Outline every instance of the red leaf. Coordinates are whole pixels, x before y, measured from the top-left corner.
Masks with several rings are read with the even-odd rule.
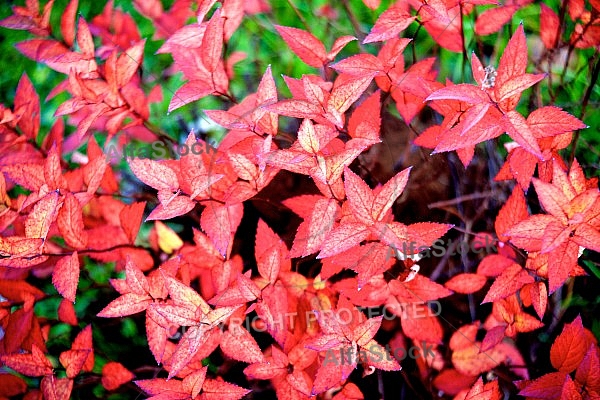
[[[516,179],[519,185],[523,191],[527,191],[539,160],[533,155],[526,150],[520,147],[515,147],[509,154],[506,162],[502,169],[494,179],[497,180]]]
[[[59,148],[55,143],[48,152],[46,160],[44,167],[44,177],[50,189],[67,189],[67,183],[65,179],[62,175],[62,170],[60,162]]]
[[[546,4],[540,4],[541,8],[540,21],[540,36],[544,45],[548,49],[552,49],[556,47],[558,43],[560,30],[560,22],[558,17],[556,13],[550,8]]]
[[[68,378],[56,378],[54,375],[43,377],[40,386],[45,400],[68,400],[71,398],[71,394],[73,386],[73,380]]]
[[[75,303],[76,293],[80,270],[78,255],[76,251],[70,256],[62,257],[57,263],[54,269],[53,274],[52,281],[58,292],[66,299],[74,303]]]
[[[501,208],[495,221],[495,230],[500,241],[505,242],[509,240],[505,233],[509,228],[528,217],[527,207],[523,191],[518,187],[514,187],[511,195],[504,205]]]
[[[206,379],[202,387],[202,400],[235,400],[240,399],[251,391],[227,382],[225,382],[220,380]]]
[[[200,220],[201,227],[212,241],[215,247],[220,253],[224,257],[230,253],[233,236],[235,233],[241,221],[243,214],[243,207],[241,203],[229,206],[219,205],[216,203],[209,203],[203,211]]]
[[[128,258],[125,265],[126,277],[125,281],[130,290],[134,293],[139,295],[143,295],[149,293],[150,289],[149,283],[146,277],[143,273],[132,260]]]
[[[527,118],[527,122],[536,137],[541,138],[549,137],[581,129],[587,128],[587,125],[570,114],[555,106],[546,106],[534,110]]]
[[[374,10],[378,8],[380,4],[381,1],[379,0],[363,0],[363,2],[366,6],[372,10]]]
[[[518,10],[519,6],[504,6],[486,10],[478,16],[475,26],[475,33],[478,35],[487,35],[499,31],[512,17],[514,13]]]
[[[129,240],[130,243],[134,243],[138,233],[141,223],[146,202],[137,202],[129,205],[125,205],[119,214],[119,219],[122,227]]]
[[[190,393],[192,398],[196,398],[196,397],[200,392],[205,381],[207,369],[207,367],[204,367],[191,373],[184,378],[183,383],[183,389]]]
[[[0,21],[0,26],[10,29],[21,30],[27,30],[34,29],[38,26],[31,17],[19,15],[11,15]]]
[[[217,9],[212,16],[208,24],[202,40],[200,51],[202,62],[209,72],[214,73],[217,68],[221,58],[223,43],[223,25],[224,21],[221,17],[221,9]]]
[[[541,321],[542,320],[547,306],[548,296],[546,286],[544,282],[538,282],[532,284],[530,288],[530,295],[533,306]]]
[[[68,49],[61,43],[55,40],[45,39],[33,39],[17,43],[15,47],[23,54],[30,59],[41,62],[55,57],[67,53]]]
[[[63,299],[60,304],[57,311],[59,320],[73,326],[77,326],[78,322],[73,304],[72,302],[66,299]]]
[[[44,177],[44,170],[42,166],[37,164],[21,163],[14,165],[9,165],[2,168],[3,172],[7,174],[7,178],[29,190],[38,191],[43,184],[45,184]]]
[[[123,52],[116,61],[116,83],[119,88],[126,86],[130,82],[136,71],[141,66],[142,62],[145,40],[141,40]]]
[[[515,225],[506,232],[503,233],[509,237],[511,242],[516,245],[529,251],[540,251],[542,247],[543,234],[547,225],[556,220],[554,216],[538,214],[531,216],[527,219],[520,222]]]
[[[280,115],[284,115],[297,118],[306,118],[313,119],[322,113],[322,107],[305,100],[299,100],[292,99],[288,100],[283,100],[271,105],[266,106],[267,110]]]
[[[382,221],[384,217],[391,208],[397,199],[402,193],[408,182],[410,172],[412,167],[409,167],[399,172],[387,182],[384,185],[374,199],[371,214],[375,221]]]
[[[505,331],[506,325],[499,325],[494,327],[487,331],[481,345],[481,352],[485,352],[493,348],[502,341],[505,337]]]
[[[127,293],[114,300],[96,315],[98,316],[108,318],[120,317],[135,314],[139,312],[145,311],[148,305],[152,303],[152,299],[147,295],[141,295],[133,293]]]
[[[332,68],[339,72],[359,76],[364,75],[368,75],[372,76],[373,74],[380,75],[384,74],[385,67],[380,59],[370,54],[362,53],[361,54],[355,55],[342,60],[335,64],[330,66]]]
[[[64,200],[63,205],[58,214],[57,219],[57,226],[66,243],[76,249],[82,249],[87,246],[88,234],[84,229],[83,214],[82,208],[79,202],[72,193],[66,193]]]
[[[402,369],[400,365],[390,352],[385,348],[374,340],[370,340],[360,347],[359,351],[365,352],[367,364],[384,371],[398,371]]]
[[[305,219],[298,228],[290,254],[290,257],[305,257],[318,251],[322,246],[327,236],[333,227],[337,216],[340,210],[340,207],[335,199],[327,199],[321,198],[314,203],[314,208],[311,210],[311,214],[306,216]]]
[[[300,29],[278,25],[274,25],[278,32],[287,44],[300,59],[310,66],[317,68],[323,67],[327,60],[327,52],[322,42],[309,32]]]
[[[206,302],[195,290],[163,272],[162,275],[164,279],[166,287],[170,296],[176,305],[191,307],[195,311],[198,307],[204,315],[210,313],[211,309],[209,305]]]
[[[423,247],[431,247],[433,243],[447,232],[454,225],[425,222],[408,225],[407,227],[408,233],[408,243],[413,243],[416,248]],[[404,250],[405,246],[400,249]]]
[[[570,375],[567,375],[563,386],[560,399],[563,400],[582,400],[583,398],[581,395],[580,390],[573,380],[571,379]]]
[[[23,73],[17,87],[15,95],[14,106],[15,114],[22,116],[18,122],[18,126],[26,136],[32,139],[36,139],[39,131],[40,123],[40,110],[39,97],[26,73]]]
[[[345,384],[341,391],[336,394],[333,398],[333,400],[363,400],[364,396],[358,387],[358,386],[350,382]],[[370,1],[368,2],[373,2],[373,0],[364,0],[365,2]],[[379,2],[379,0],[376,1]]]
[[[340,75],[336,80],[330,96],[328,100],[326,110],[331,113],[334,110],[341,114],[348,110],[353,103],[360,97],[370,84],[373,78],[373,74],[362,77],[352,77],[345,75]]]
[[[117,362],[111,362],[106,363],[102,369],[102,377],[101,382],[105,389],[112,391],[116,389],[120,386],[130,381],[135,378],[134,374],[132,373],[121,364]]]
[[[485,276],[476,274],[468,273],[463,273],[454,276],[448,281],[444,285],[449,289],[455,292],[464,294],[468,294],[476,292],[482,288],[485,284],[487,282],[487,278]]]
[[[168,379],[170,379],[179,373],[182,369],[186,367],[200,349],[200,348],[206,341],[208,337],[207,334],[207,329],[205,325],[193,325],[195,326],[190,326],[181,338],[177,346],[176,350],[171,357],[170,362],[170,369]]]
[[[0,355],[0,359],[3,364],[21,374],[34,377],[47,375],[51,375],[53,371],[52,365],[41,350],[37,346],[36,344],[32,344],[31,353],[25,354],[8,354]]]
[[[10,397],[17,396],[26,392],[27,392],[27,385],[25,381],[21,378],[11,374],[7,373],[2,373],[0,376],[0,396]]]
[[[355,108],[348,122],[348,133],[353,138],[364,138],[376,141],[380,141],[380,132],[381,120],[380,116],[381,106],[381,93],[379,90],[371,95]]]
[[[107,161],[106,156],[103,155],[92,160],[84,168],[83,175],[84,182],[87,186],[87,193],[94,194],[101,185],[104,178],[105,172],[107,168]]]
[[[452,368],[444,368],[433,380],[433,385],[440,390],[450,395],[455,395],[464,390],[468,389],[472,385],[476,378],[477,377],[466,376],[460,373]]]
[[[37,202],[28,216],[25,225],[25,233],[28,238],[41,238],[45,240],[50,228],[50,226],[55,219],[57,214],[56,212],[58,204],[59,195],[57,191],[53,191],[45,196]]]
[[[588,342],[585,336],[584,330],[580,316],[577,316],[573,322],[565,324],[561,333],[555,340],[550,350],[550,359],[554,368],[564,373],[570,373],[576,369],[583,359],[587,351],[588,346]]]
[[[585,356],[577,368],[575,377],[577,382],[584,385],[597,393],[600,392],[600,364],[598,351],[598,347],[591,343]]]
[[[65,367],[66,371],[67,377],[72,379],[79,374],[87,359],[91,351],[92,350],[68,350],[61,353],[59,359],[61,364]]]
[[[137,178],[146,184],[158,190],[173,191],[179,189],[179,183],[175,171],[164,163],[148,159],[142,159],[136,158],[129,161],[130,168]]]
[[[231,283],[228,287],[209,300],[210,304],[218,306],[238,306],[257,299],[261,296],[261,290],[250,278],[250,270],[246,274],[238,274],[236,280]],[[276,257],[280,257],[279,252],[275,250]],[[228,260],[225,265],[231,264]]]
[[[317,257],[319,259],[333,256],[358,245],[369,236],[370,231],[361,223],[346,223],[340,225],[334,229],[327,235],[326,240],[322,247],[320,252]]]
[[[504,128],[508,134],[510,136],[526,150],[543,161],[543,156],[536,139],[527,122],[523,116],[516,111],[513,110],[506,113],[502,119],[502,121]]]
[[[282,257],[282,244],[281,240],[261,218],[258,223],[255,245],[255,254],[257,262],[257,267],[260,275],[268,281],[272,283],[276,281],[281,267]]]
[[[223,334],[220,345],[223,352],[228,356],[236,360],[251,363],[259,363],[264,361],[264,357],[258,345],[254,339],[246,329],[239,325],[232,328],[230,324],[230,329]]]
[[[495,93],[498,102],[509,99],[514,96],[518,96],[525,90],[545,78],[545,74],[525,74],[516,76],[510,78],[500,84],[495,84]]]
[[[92,371],[94,364],[95,359],[93,350],[92,335],[92,329],[91,325],[87,325],[76,337],[73,341],[71,348],[73,350],[84,350],[89,351],[87,359],[82,368],[82,370],[88,372]]]
[[[510,296],[526,284],[534,282],[534,278],[529,275],[527,271],[517,264],[513,264],[509,267],[494,281],[482,303],[491,302]]]
[[[267,286],[262,293],[262,299],[257,302],[256,310],[259,317],[263,320],[266,325],[267,331],[276,341],[282,348],[287,338],[287,332],[288,318],[286,314],[288,311],[287,290],[279,280],[275,284]]]
[[[190,398],[190,393],[186,391],[183,387],[182,381],[178,380],[167,380],[163,378],[153,378],[155,379],[139,380],[135,381],[135,384],[148,394],[154,396],[155,395],[159,395],[158,399],[165,400],[184,400]]]
[[[432,38],[441,46],[451,51],[457,52],[461,52],[464,46],[461,34],[461,28],[462,20],[460,12],[460,7],[454,3],[448,3],[448,7],[444,1],[429,1],[427,5],[421,8],[420,12],[425,28]]]
[[[61,32],[64,41],[67,45],[72,46],[74,41],[75,35],[75,20],[77,12],[78,4],[78,0],[71,0],[65,9],[61,17]]]
[[[92,36],[87,23],[83,18],[79,18],[78,24],[77,35],[77,43],[81,52],[86,59],[94,59],[94,49],[95,49]]]
[[[545,398],[558,399],[558,396],[561,392],[566,378],[566,374],[561,372],[555,372],[553,373],[546,374],[535,380],[528,382],[526,386],[519,392],[519,395],[524,396],[529,396],[535,398]]]
[[[392,6],[387,10],[380,14],[375,24],[363,42],[365,44],[380,41],[384,41],[395,37],[409,26],[417,17],[413,17],[401,7],[397,6],[396,7]]]
[[[428,278],[418,274],[413,278],[415,279],[406,282],[402,282],[398,280],[394,280],[390,281],[389,286],[391,292],[397,299],[400,304],[409,303],[422,303],[430,300],[434,300],[445,297],[450,296],[453,292],[438,283],[432,281]]]
[[[562,190],[556,186],[534,178],[533,183],[539,200],[541,204],[546,212],[553,215],[557,220],[561,222],[561,226],[567,224],[567,214],[570,208],[569,199],[564,194]]]
[[[337,38],[332,46],[331,50],[328,54],[328,58],[329,60],[333,60],[340,51],[349,43],[355,40],[357,40],[357,38],[353,36],[344,36]]]
[[[548,256],[548,291],[551,294],[564,284],[564,282],[568,279],[571,272],[577,267],[577,263],[579,247],[574,241],[568,240],[551,252]]]
[[[345,177],[344,184],[348,203],[354,214],[354,217],[360,222],[366,225],[372,225],[375,220],[372,214],[373,203],[375,198],[369,186],[359,177],[350,170],[347,167],[344,172]],[[376,217],[382,217],[378,212]],[[392,204],[396,200],[392,199]],[[389,199],[383,197],[386,201]],[[381,218],[377,218],[379,221]]]
[[[233,153],[227,153],[231,166],[240,178],[247,181],[254,181],[259,178],[260,173],[257,166],[250,160],[245,156],[241,154]]]
[[[171,219],[178,216],[186,214],[194,208],[197,203],[188,197],[184,195],[180,195],[175,197],[166,205],[162,203],[157,206],[148,216],[145,221],[164,220]]]
[[[425,99],[426,101],[435,100],[457,100],[472,104],[477,104],[490,101],[485,93],[479,87],[469,84],[459,84],[445,87],[437,90],[431,94]]]
[[[496,86],[502,86],[510,79],[525,74],[528,60],[528,53],[525,35],[524,34],[523,25],[521,23],[505,48],[500,59],[497,71],[496,82],[495,80]]]
[[[258,362],[251,365],[244,369],[244,373],[249,377],[253,379],[271,379],[277,377],[283,376],[287,374],[287,366],[290,364],[287,355],[280,350],[275,346],[271,346],[271,356],[264,361]]]
[[[200,80],[193,80],[186,83],[175,92],[168,107],[168,113],[187,104],[212,94],[215,90],[212,84]]]
[[[466,375],[476,376],[493,368],[504,361],[506,357],[501,347],[502,343],[491,349],[482,353],[478,341],[466,348],[454,351],[452,355],[452,362],[455,368],[460,372]]]
[[[443,336],[443,330],[441,325],[436,316],[432,315],[431,311],[426,304],[414,303],[403,308],[401,315],[401,321],[402,331],[409,337],[415,340],[422,341],[429,343],[441,343]]]

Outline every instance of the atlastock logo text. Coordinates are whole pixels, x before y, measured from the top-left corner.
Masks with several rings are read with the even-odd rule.
[[[105,153],[108,159],[114,162],[121,159],[142,158],[154,159],[158,160],[163,159],[176,159],[189,154],[199,155],[204,154],[217,154],[217,149],[206,142],[198,141],[189,146],[185,143],[181,144],[169,144],[159,141],[153,143],[136,145],[131,143],[124,146],[120,149],[115,145],[111,144],[105,149]]]
[[[326,351],[324,359],[322,363],[323,366],[330,365],[352,365],[360,363],[376,363],[385,360],[390,361],[394,360],[402,361],[408,357],[412,359],[427,358],[435,358],[435,354],[433,351],[433,344],[422,342],[422,346],[412,346],[408,348],[401,346],[393,348],[388,344],[385,347],[375,343],[367,348],[359,348],[352,346],[344,347],[337,349],[330,349]]]
[[[471,253],[491,253],[497,250],[495,243],[491,237],[486,236],[485,238],[476,237],[473,241],[458,241],[438,239],[430,247],[424,246],[419,246],[417,242],[403,242],[401,247],[397,249],[396,253],[400,252],[399,257],[402,259],[407,258],[418,259],[434,257],[442,257],[446,255],[450,256]]]

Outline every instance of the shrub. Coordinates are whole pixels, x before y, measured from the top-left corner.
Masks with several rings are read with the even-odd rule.
[[[107,398],[198,399],[281,398],[353,399],[395,397],[412,398],[496,399],[520,396],[532,399],[597,399],[600,395],[598,296],[590,290],[600,277],[600,196],[597,175],[600,17],[598,1],[546,2],[414,1],[345,0],[334,2],[176,0],[167,6],[158,1],[45,3],[29,0],[4,12],[3,81],[17,90],[2,92],[0,173],[0,362],[0,397],[32,399]]]

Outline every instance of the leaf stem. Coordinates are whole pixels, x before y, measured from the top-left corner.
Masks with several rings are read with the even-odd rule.
[[[468,62],[468,57],[466,49],[466,44],[464,26],[463,5],[463,1],[459,1],[460,24],[461,37],[462,47],[462,82],[465,82],[465,72],[466,66]]]
[[[350,7],[348,0],[342,0],[342,5],[352,25],[359,40],[358,44],[360,48],[363,53],[365,51],[364,46],[362,43],[366,35],[362,31],[360,25],[358,21],[354,15]]]
[[[291,0],[287,0],[287,2],[293,10],[298,17],[301,22],[307,31],[312,31],[312,30],[300,12],[297,7],[293,4]]]

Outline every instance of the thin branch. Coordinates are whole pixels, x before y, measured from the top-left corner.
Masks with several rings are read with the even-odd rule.
[[[293,10],[298,17],[301,22],[305,28],[306,30],[310,32],[312,30],[300,12],[297,7],[293,4],[291,0],[287,0],[287,2]]]
[[[362,31],[359,23],[352,11],[349,4],[348,0],[342,0],[341,3],[355,31],[356,35],[359,39],[358,44],[360,48],[363,53],[365,51],[364,46],[362,43],[365,37],[365,35]]]
[[[436,208],[441,208],[458,204],[466,201],[470,201],[483,198],[487,198],[495,194],[491,191],[487,191],[485,192],[477,192],[470,194],[461,196],[453,199],[431,203],[428,206],[429,209]]]
[[[582,108],[580,116],[580,119],[583,120],[589,103],[589,100],[597,82],[599,77],[600,71],[600,61],[599,57],[596,57],[595,65],[592,71],[590,83],[583,98],[582,104]],[[572,147],[570,157],[570,162],[572,163],[575,157],[576,150],[578,141],[580,137],[580,129],[575,134],[572,143]]]

